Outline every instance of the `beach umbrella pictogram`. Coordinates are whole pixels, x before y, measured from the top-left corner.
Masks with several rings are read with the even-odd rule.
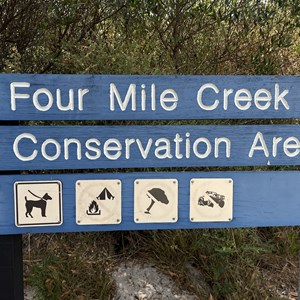
[[[148,189],[147,195],[151,200],[151,202],[149,206],[146,210],[145,212],[146,214],[150,214],[150,210],[156,201],[160,202],[164,204],[168,204],[169,202],[169,201],[165,193],[166,192],[159,188],[153,188],[149,190]]]

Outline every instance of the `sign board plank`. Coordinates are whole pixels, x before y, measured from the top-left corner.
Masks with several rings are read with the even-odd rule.
[[[245,166],[268,165],[299,165],[300,144],[299,125],[284,125],[256,126],[251,126],[71,126],[50,126],[16,127],[4,126],[0,127],[0,170],[71,169],[120,168],[166,167],[207,166]]]
[[[134,75],[50,75],[28,74],[0,74],[0,101],[1,105],[0,120],[148,120],[171,119],[201,119],[288,118],[300,118],[300,77],[296,76],[156,76]]]
[[[299,195],[300,191],[300,172],[296,171],[282,172],[202,172],[136,173],[82,174],[12,175],[0,175],[0,234],[16,234],[50,232],[104,231],[117,230],[176,229],[238,227],[281,226],[289,226],[300,225],[299,213],[300,209]],[[63,224],[59,226],[37,226],[19,227],[15,226],[14,201],[14,182],[31,181],[38,181],[39,179],[45,182],[58,181],[62,183]],[[121,222],[112,224],[97,224],[81,225],[76,223],[76,182],[83,180],[120,180],[122,188],[121,209],[122,213]],[[174,222],[134,222],[134,191],[136,179],[142,180],[152,179],[176,179],[178,183],[178,219]],[[201,179],[231,178],[233,182],[233,204],[232,221],[211,222],[207,220],[197,222],[190,220],[190,180]],[[151,203],[149,198],[141,198],[146,207]],[[41,212],[36,208],[32,212],[34,217]],[[155,206],[159,207],[159,203],[155,203],[150,212],[155,213]],[[101,209],[101,200],[96,200]],[[161,204],[161,210],[168,206]]]

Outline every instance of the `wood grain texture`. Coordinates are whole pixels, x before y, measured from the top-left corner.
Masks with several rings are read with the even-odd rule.
[[[293,171],[291,172],[175,172],[138,173],[80,174],[14,175],[0,175],[0,234],[14,234],[52,232],[102,231],[121,230],[168,229],[216,228],[229,227],[285,226],[300,225],[299,213],[300,207],[299,195],[300,191],[300,172]],[[17,228],[14,224],[14,181],[25,181],[38,180],[62,180],[63,222],[62,226]],[[122,223],[114,225],[77,225],[75,218],[75,184],[77,180],[87,180],[89,179],[120,179],[122,183]],[[178,180],[179,192],[178,221],[174,223],[138,224],[134,223],[133,197],[134,187],[134,180],[143,178],[170,178]],[[234,206],[232,222],[198,223],[189,222],[189,187],[191,178],[209,178],[232,178],[234,186]]]
[[[0,147],[0,170],[32,170],[55,169],[84,169],[107,168],[142,168],[146,167],[229,166],[280,165],[299,165],[299,143],[294,141],[300,139],[298,125],[282,125],[256,126],[251,126],[56,126],[38,126],[22,127],[4,126],[0,127],[0,136],[1,140]],[[258,149],[253,152],[253,156],[249,158],[249,153],[258,132],[262,133],[268,152],[268,158],[266,152]],[[100,145],[91,144],[99,150],[99,158],[93,159],[88,158],[86,153],[95,156],[95,151],[87,150],[85,144],[88,139],[97,139]],[[27,158],[34,154],[34,158],[28,161],[23,161],[17,157],[13,149],[14,142],[23,133],[29,134],[32,138],[21,138],[18,144],[18,150],[21,156]],[[59,156],[55,157],[57,148],[52,142],[46,145],[45,150],[48,156],[54,157],[52,161],[44,157],[41,150],[43,143],[50,140],[55,142],[60,149]],[[227,151],[225,143],[220,143],[218,147],[218,157],[216,157],[216,144],[215,139],[225,137],[230,141],[230,152]],[[119,142],[118,150],[109,149],[105,154],[104,147],[106,142],[112,139]],[[68,148],[68,155],[67,159],[64,145],[64,139],[77,139],[81,148],[72,142]],[[289,152],[293,153],[293,157],[288,156],[283,147],[284,141],[291,137],[295,140],[289,142],[290,147]],[[180,159],[176,152],[176,144],[174,140],[177,133],[182,139],[178,152],[183,155]],[[190,157],[187,157],[187,134],[189,134],[189,144]],[[276,145],[276,154],[274,148],[274,138],[281,138]],[[126,145],[126,139],[134,140],[130,146]],[[116,147],[115,142],[106,145],[110,147]],[[260,140],[256,144],[258,148],[262,145]],[[170,144],[165,151],[167,140]],[[201,158],[196,153],[206,156]],[[159,142],[162,137],[165,141]],[[204,137],[207,143],[202,142]],[[161,145],[163,149],[157,150]],[[210,143],[211,149],[207,148]],[[225,155],[231,154],[229,158]],[[80,159],[77,150],[81,155]],[[152,139],[151,144],[148,139]],[[149,148],[146,152],[147,144]],[[166,151],[170,155],[165,155]],[[137,143],[138,139],[141,145]]]
[[[262,118],[266,119],[273,118],[300,118],[300,103],[299,99],[300,89],[300,77],[294,76],[156,76],[134,75],[56,75],[22,74],[0,74],[0,101],[1,105],[0,120],[149,120],[172,119],[227,119]],[[124,112],[116,105],[114,112],[110,110],[110,83],[115,85],[122,100],[124,100],[130,84],[136,84],[136,111],[131,111],[131,100]],[[53,105],[45,111],[39,111],[33,104],[33,95],[39,89],[46,89],[53,95]],[[160,97],[163,92],[169,89],[174,90],[178,97],[178,103],[176,109],[167,112],[160,104]],[[238,109],[234,103],[235,92],[242,89],[247,89],[251,95],[252,99],[250,108],[245,110]],[[269,91],[272,99],[269,108],[264,110],[258,109],[255,105],[254,100],[255,92],[260,89],[265,89]],[[204,110],[198,105],[197,96],[199,88],[208,83],[214,84],[218,90],[218,94],[209,87],[203,93],[203,102],[210,107],[217,98],[221,102],[214,110]],[[56,89],[60,89],[62,105],[66,106],[68,102],[69,90],[73,88],[75,101],[74,110],[61,111],[56,107]],[[14,94],[28,94],[28,99],[22,99],[16,95],[16,111],[11,110],[11,89],[10,84],[13,82],[28,82],[31,87],[15,87]],[[286,89],[288,92],[284,97],[288,103],[289,109],[284,108],[280,99],[277,110],[274,105],[276,83],[279,87],[277,97],[278,99]],[[89,91],[83,98],[83,111],[78,110],[78,89],[88,89]],[[42,92],[37,96],[41,105],[46,106],[48,102],[46,95]],[[145,93],[145,111],[142,110],[141,97],[142,89]],[[228,108],[224,110],[224,90],[228,95]],[[152,109],[152,101],[155,97],[155,110]],[[242,107],[247,104],[245,102],[241,102]],[[265,92],[259,96],[266,97]],[[261,101],[260,104],[264,106],[265,102]],[[155,91],[150,87],[155,85]],[[171,106],[170,102],[165,105]],[[169,93],[166,97],[170,97]]]

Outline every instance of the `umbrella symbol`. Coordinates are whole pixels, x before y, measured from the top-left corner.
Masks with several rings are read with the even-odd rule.
[[[165,193],[162,189],[158,188],[154,188],[150,190],[149,189],[146,195],[151,199],[151,202],[149,206],[144,213],[149,214],[150,214],[150,210],[156,201],[158,201],[164,204],[168,204],[169,202],[169,201]]]

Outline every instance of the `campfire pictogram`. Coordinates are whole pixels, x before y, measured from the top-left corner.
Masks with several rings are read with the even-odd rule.
[[[101,214],[101,210],[99,210],[99,207],[95,200],[93,200],[90,204],[88,210],[86,211],[87,215],[99,215]]]

